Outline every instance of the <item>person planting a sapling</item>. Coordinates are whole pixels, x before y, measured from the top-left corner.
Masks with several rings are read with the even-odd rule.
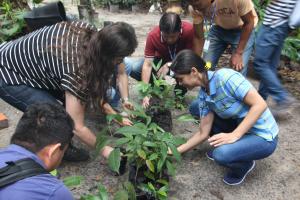
[[[171,66],[171,70],[174,71],[176,80],[182,85],[189,89],[200,87],[199,96],[191,105],[190,110],[192,115],[200,117],[200,122],[199,131],[194,134],[185,144],[181,145],[177,148],[181,154],[195,147],[199,144],[207,140],[213,149],[206,153],[207,157],[219,164],[228,168],[228,172],[224,176],[223,181],[229,185],[237,185],[242,183],[249,172],[255,168],[255,160],[263,159],[271,155],[276,150],[279,129],[277,124],[266,103],[249,81],[240,73],[229,68],[225,68],[214,71],[209,71],[204,60],[200,57],[190,50],[184,50],[177,55]]]
[[[125,66],[122,62],[124,57],[132,54],[137,46],[137,40],[133,27],[126,23],[120,22],[114,23],[105,27],[99,31],[94,27],[82,22],[75,21],[73,22],[63,22],[44,27],[16,40],[11,41],[0,44],[0,97],[5,101],[14,107],[24,112],[28,106],[37,103],[46,103],[63,104],[75,123],[74,132],[79,139],[90,147],[95,149],[96,143],[96,135],[85,124],[84,120],[85,116],[85,110],[91,107],[98,111],[101,109],[107,114],[116,114],[116,111],[109,105],[114,75],[118,77],[118,82],[121,82],[120,92],[123,99],[123,106],[127,108],[131,106],[127,99],[128,93],[127,76],[125,72]],[[88,153],[73,146],[69,145],[64,157],[65,160],[72,161],[81,161],[89,159]],[[108,157],[113,148],[105,146],[102,151],[103,156]],[[119,123],[122,125],[130,125],[133,123],[127,118],[122,118]],[[117,76],[116,74],[116,66],[119,65]]]

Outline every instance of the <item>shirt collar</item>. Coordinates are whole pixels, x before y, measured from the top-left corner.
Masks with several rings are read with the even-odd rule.
[[[215,75],[214,77],[215,73],[215,70],[214,72],[212,71],[208,71],[208,76],[209,86],[210,96],[215,94],[216,92]]]
[[[8,146],[7,149],[8,150],[12,151],[17,152],[20,154],[24,155],[24,157],[33,159],[36,162],[45,168],[45,166],[43,162],[35,153],[31,152],[28,150],[20,146],[15,144],[12,144]]]

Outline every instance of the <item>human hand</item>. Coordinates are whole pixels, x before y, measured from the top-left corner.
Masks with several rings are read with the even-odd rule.
[[[150,97],[146,97],[148,96],[144,97],[143,101],[142,102],[143,107],[146,108],[148,107],[150,103],[149,104],[150,100]]]
[[[216,147],[220,146],[224,144],[228,144],[236,142],[240,137],[237,135],[233,133],[221,133],[217,134],[213,136],[208,139],[209,144],[215,147]]]
[[[203,22],[204,18],[204,16],[203,12],[202,12],[198,10],[194,10],[193,6],[191,5],[189,5],[188,8],[189,12],[193,19],[193,23],[195,24],[199,24]]]
[[[230,63],[231,67],[237,71],[241,71],[243,68],[243,59],[242,54],[238,53],[233,53],[230,59]]]
[[[133,108],[134,108],[132,103],[127,100],[126,100],[122,102],[122,106],[124,109],[133,110]]]
[[[158,77],[160,77],[164,78],[167,74],[169,71],[168,63],[165,64],[159,69],[157,73]]]
[[[121,122],[120,125],[123,126],[132,126],[133,124],[133,123],[129,118],[123,117]]]

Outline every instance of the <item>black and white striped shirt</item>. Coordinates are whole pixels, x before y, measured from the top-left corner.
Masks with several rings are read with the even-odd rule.
[[[272,0],[268,6],[267,7],[265,11],[263,24],[269,26],[273,28],[277,26],[281,25],[288,21],[289,17],[293,10],[295,6],[297,0]]]
[[[79,90],[78,77],[75,73],[79,66],[79,57],[75,63],[73,59],[73,55],[80,55],[79,39],[79,35],[71,31],[67,23],[58,23],[54,25],[44,27],[20,38],[15,40],[0,44],[0,77],[8,85],[27,85],[36,88],[48,90],[59,90],[68,91],[79,99],[84,100],[86,96],[84,92]],[[77,27],[95,29],[91,25],[78,21],[70,23]],[[70,54],[71,56],[65,56]],[[73,60],[67,60],[71,58]]]

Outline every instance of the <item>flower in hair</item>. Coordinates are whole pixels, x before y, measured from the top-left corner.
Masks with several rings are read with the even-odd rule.
[[[210,70],[211,68],[211,64],[212,66],[211,62],[206,62],[205,68],[206,70]]]

